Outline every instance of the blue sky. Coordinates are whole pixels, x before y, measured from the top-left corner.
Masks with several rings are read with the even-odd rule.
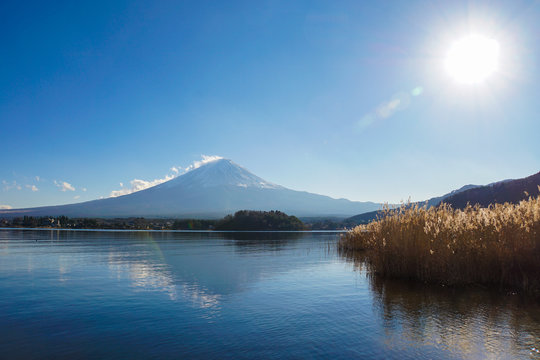
[[[0,2],[0,37],[3,46],[0,61],[0,140],[2,151],[0,206],[23,207],[71,203],[110,196],[111,192],[130,187],[134,179],[147,182],[175,175],[171,168],[185,168],[205,154],[229,158],[265,179],[290,188],[362,201],[424,200],[470,183],[480,184],[530,175],[540,170],[539,111],[540,3],[533,1],[371,2],[349,1],[234,1],[24,2]],[[453,41],[474,31],[497,40],[500,47],[499,70],[482,84],[456,84],[443,69],[444,57]]]

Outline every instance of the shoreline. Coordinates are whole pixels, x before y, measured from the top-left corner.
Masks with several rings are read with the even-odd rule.
[[[158,233],[162,232],[173,233],[337,233],[346,233],[350,230],[272,230],[172,230],[166,229],[162,230],[150,229],[83,229],[61,228],[52,228],[38,227],[34,228],[20,227],[0,227],[0,231],[5,230],[20,230],[29,231],[33,230],[46,231],[73,231],[96,232],[154,232]]]

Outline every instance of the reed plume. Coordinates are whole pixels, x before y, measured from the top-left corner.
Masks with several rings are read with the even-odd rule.
[[[540,294],[540,196],[535,198],[530,197],[517,204],[508,203],[491,205],[486,208],[468,205],[464,210],[454,209],[449,205],[444,203],[436,207],[431,207],[408,204],[397,209],[385,208],[382,214],[374,221],[366,225],[357,226],[342,237],[338,243],[338,251],[348,256],[356,254],[363,259],[375,274],[386,277],[416,279],[422,281],[450,285],[483,284],[497,285],[501,288],[511,288],[530,293]]]

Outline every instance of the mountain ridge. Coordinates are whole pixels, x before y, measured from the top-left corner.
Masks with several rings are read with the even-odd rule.
[[[485,207],[491,204],[508,202],[511,203],[517,203],[522,200],[526,199],[530,196],[534,197],[540,195],[540,172],[523,178],[515,179],[509,179],[496,182],[482,186],[478,186],[450,196],[444,201],[453,207],[461,209],[465,207],[468,203],[472,205],[478,204],[483,207]]]
[[[486,185],[475,185],[469,184],[438,197],[434,197],[427,200],[414,203],[420,205],[427,205],[427,207],[437,206],[443,202],[448,204],[457,209],[463,209],[468,204],[474,205],[478,204],[483,207],[487,207],[491,204],[502,203],[506,202],[515,203],[526,199],[530,196],[536,196],[540,195],[540,172],[524,178],[514,179],[507,179],[490,183]],[[378,210],[369,212],[361,213],[345,219],[342,222],[345,226],[350,227],[367,223],[374,220],[384,212]]]
[[[246,169],[228,159],[218,159],[207,163],[161,184],[133,193],[111,198],[94,200],[81,203],[33,208],[0,210],[0,216],[4,217],[25,216],[49,216],[64,215],[70,217],[176,217],[217,218],[241,210],[279,210],[291,215],[302,216],[350,216],[355,214],[379,209],[381,204],[370,202],[357,202],[344,199],[335,199],[327,196],[289,189],[267,181],[253,174]]]

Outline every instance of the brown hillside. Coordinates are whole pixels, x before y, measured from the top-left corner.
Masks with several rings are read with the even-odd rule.
[[[469,203],[472,205],[478,204],[485,207],[493,203],[503,203],[507,202],[515,204],[522,200],[526,199],[530,196],[536,197],[539,193],[540,179],[540,172],[525,178],[505,181],[504,181],[467,190],[449,197],[444,202],[448,203],[454,208],[463,209]]]

